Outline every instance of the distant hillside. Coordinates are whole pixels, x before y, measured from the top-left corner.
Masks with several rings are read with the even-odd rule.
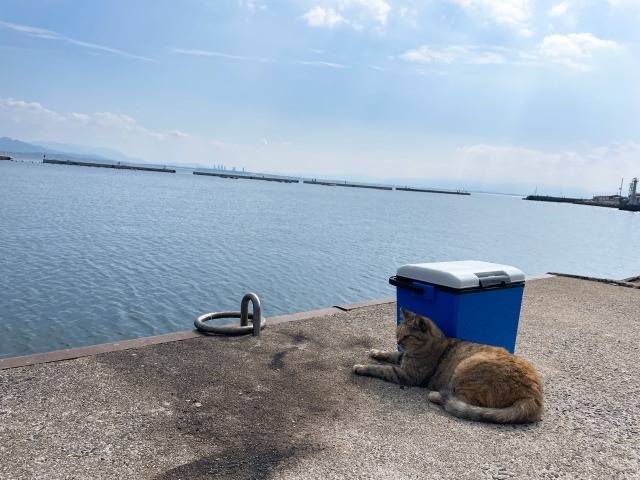
[[[36,156],[41,156],[45,155],[57,157],[61,159],[86,160],[95,160],[103,162],[114,162],[144,163],[144,161],[139,159],[130,158],[115,150],[97,148],[79,145],[75,145],[52,142],[47,142],[29,143],[5,137],[0,138],[0,153]]]
[[[94,147],[83,145],[62,143],[47,141],[34,141],[32,144],[54,150],[58,152],[71,152],[75,155],[80,155],[93,158],[111,159],[112,160],[124,162],[134,162],[140,163],[145,162],[138,158],[129,157],[116,150],[105,148]]]
[[[58,154],[63,153],[48,148],[16,140],[6,137],[2,137],[0,140],[0,152],[14,153],[19,154]]]

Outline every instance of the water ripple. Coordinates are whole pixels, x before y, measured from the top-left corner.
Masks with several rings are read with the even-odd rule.
[[[182,174],[173,175],[9,162],[0,163],[0,273],[0,358],[192,329],[194,317],[210,311],[237,310],[243,293],[254,290],[260,297],[267,317],[394,295],[386,280],[403,263],[474,258],[513,265],[530,274],[558,271],[617,278],[640,274],[640,262],[627,233],[640,228],[640,215],[607,209],[523,201],[519,198],[489,195],[455,196],[235,181]]]

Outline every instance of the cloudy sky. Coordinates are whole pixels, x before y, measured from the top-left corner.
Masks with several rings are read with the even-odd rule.
[[[222,164],[259,172],[301,174],[332,178],[413,179],[427,186],[540,185],[539,193],[558,194],[575,186],[597,193],[613,193],[640,171],[640,0],[221,0],[111,0],[103,3],[80,0],[1,0],[0,19],[0,135],[27,141],[52,141],[111,148],[150,162]]]

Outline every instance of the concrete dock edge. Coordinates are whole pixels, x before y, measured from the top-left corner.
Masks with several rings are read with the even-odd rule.
[[[185,331],[153,336],[74,348],[28,355],[0,359],[0,370],[8,369],[32,365],[62,361],[85,357],[111,352],[125,350],[207,336],[194,329]],[[364,307],[384,304],[394,302],[395,298],[390,297],[377,300],[363,301],[350,304],[345,304],[328,308],[267,318],[266,326],[282,323],[320,317]]]

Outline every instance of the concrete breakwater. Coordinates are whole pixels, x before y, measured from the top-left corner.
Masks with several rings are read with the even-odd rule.
[[[640,205],[633,205],[625,204],[621,204],[619,207],[620,210],[631,211],[640,211]]]
[[[119,164],[114,164],[90,162],[86,162],[66,160],[44,159],[42,163],[51,164],[94,167],[128,170],[148,171],[155,172],[176,173],[176,170],[163,167],[150,167],[126,165],[118,163]]]
[[[401,191],[415,192],[432,193],[446,194],[459,195],[470,195],[470,193],[465,191],[450,191],[431,189],[423,189],[407,187],[396,187],[396,190]]]
[[[303,183],[308,184],[320,185],[327,186],[336,186],[358,188],[362,188],[382,190],[393,190],[393,187],[384,186],[378,185],[369,185],[350,183],[344,182],[328,181],[308,180],[304,180]]]
[[[230,173],[221,173],[205,172],[193,171],[193,175],[212,176],[221,178],[238,179],[243,179],[258,180],[275,182],[284,183],[299,183],[299,180],[276,177],[266,176],[249,175]]]
[[[548,202],[576,204],[583,205],[604,207],[617,209],[621,207],[621,203],[620,200],[599,200],[585,199],[566,197],[543,196],[535,195],[530,195],[524,198],[524,200],[541,201]]]
[[[381,185],[353,183],[345,181],[330,180],[304,179],[300,180],[296,179],[278,177],[261,175],[249,175],[238,173],[229,173],[193,171],[194,175],[210,176],[229,179],[244,179],[259,180],[283,183],[301,183],[313,185],[359,188],[389,191],[396,190],[403,191],[460,195],[470,195],[470,193],[465,191],[451,191],[432,189],[424,189],[405,187],[396,187]]]
[[[300,183],[300,180],[287,178],[259,175],[248,175],[237,173],[221,173],[194,171],[193,175],[211,176],[230,179],[244,179],[259,180],[286,183]],[[328,186],[333,186],[359,188],[381,190],[389,191],[394,190],[394,187],[389,186],[365,184],[351,183],[344,181],[329,181],[312,179],[310,180],[301,180],[304,184]],[[413,189],[396,187],[395,190],[403,190],[420,192],[441,193],[448,193],[466,195],[470,193],[452,192],[436,190],[418,189]]]

